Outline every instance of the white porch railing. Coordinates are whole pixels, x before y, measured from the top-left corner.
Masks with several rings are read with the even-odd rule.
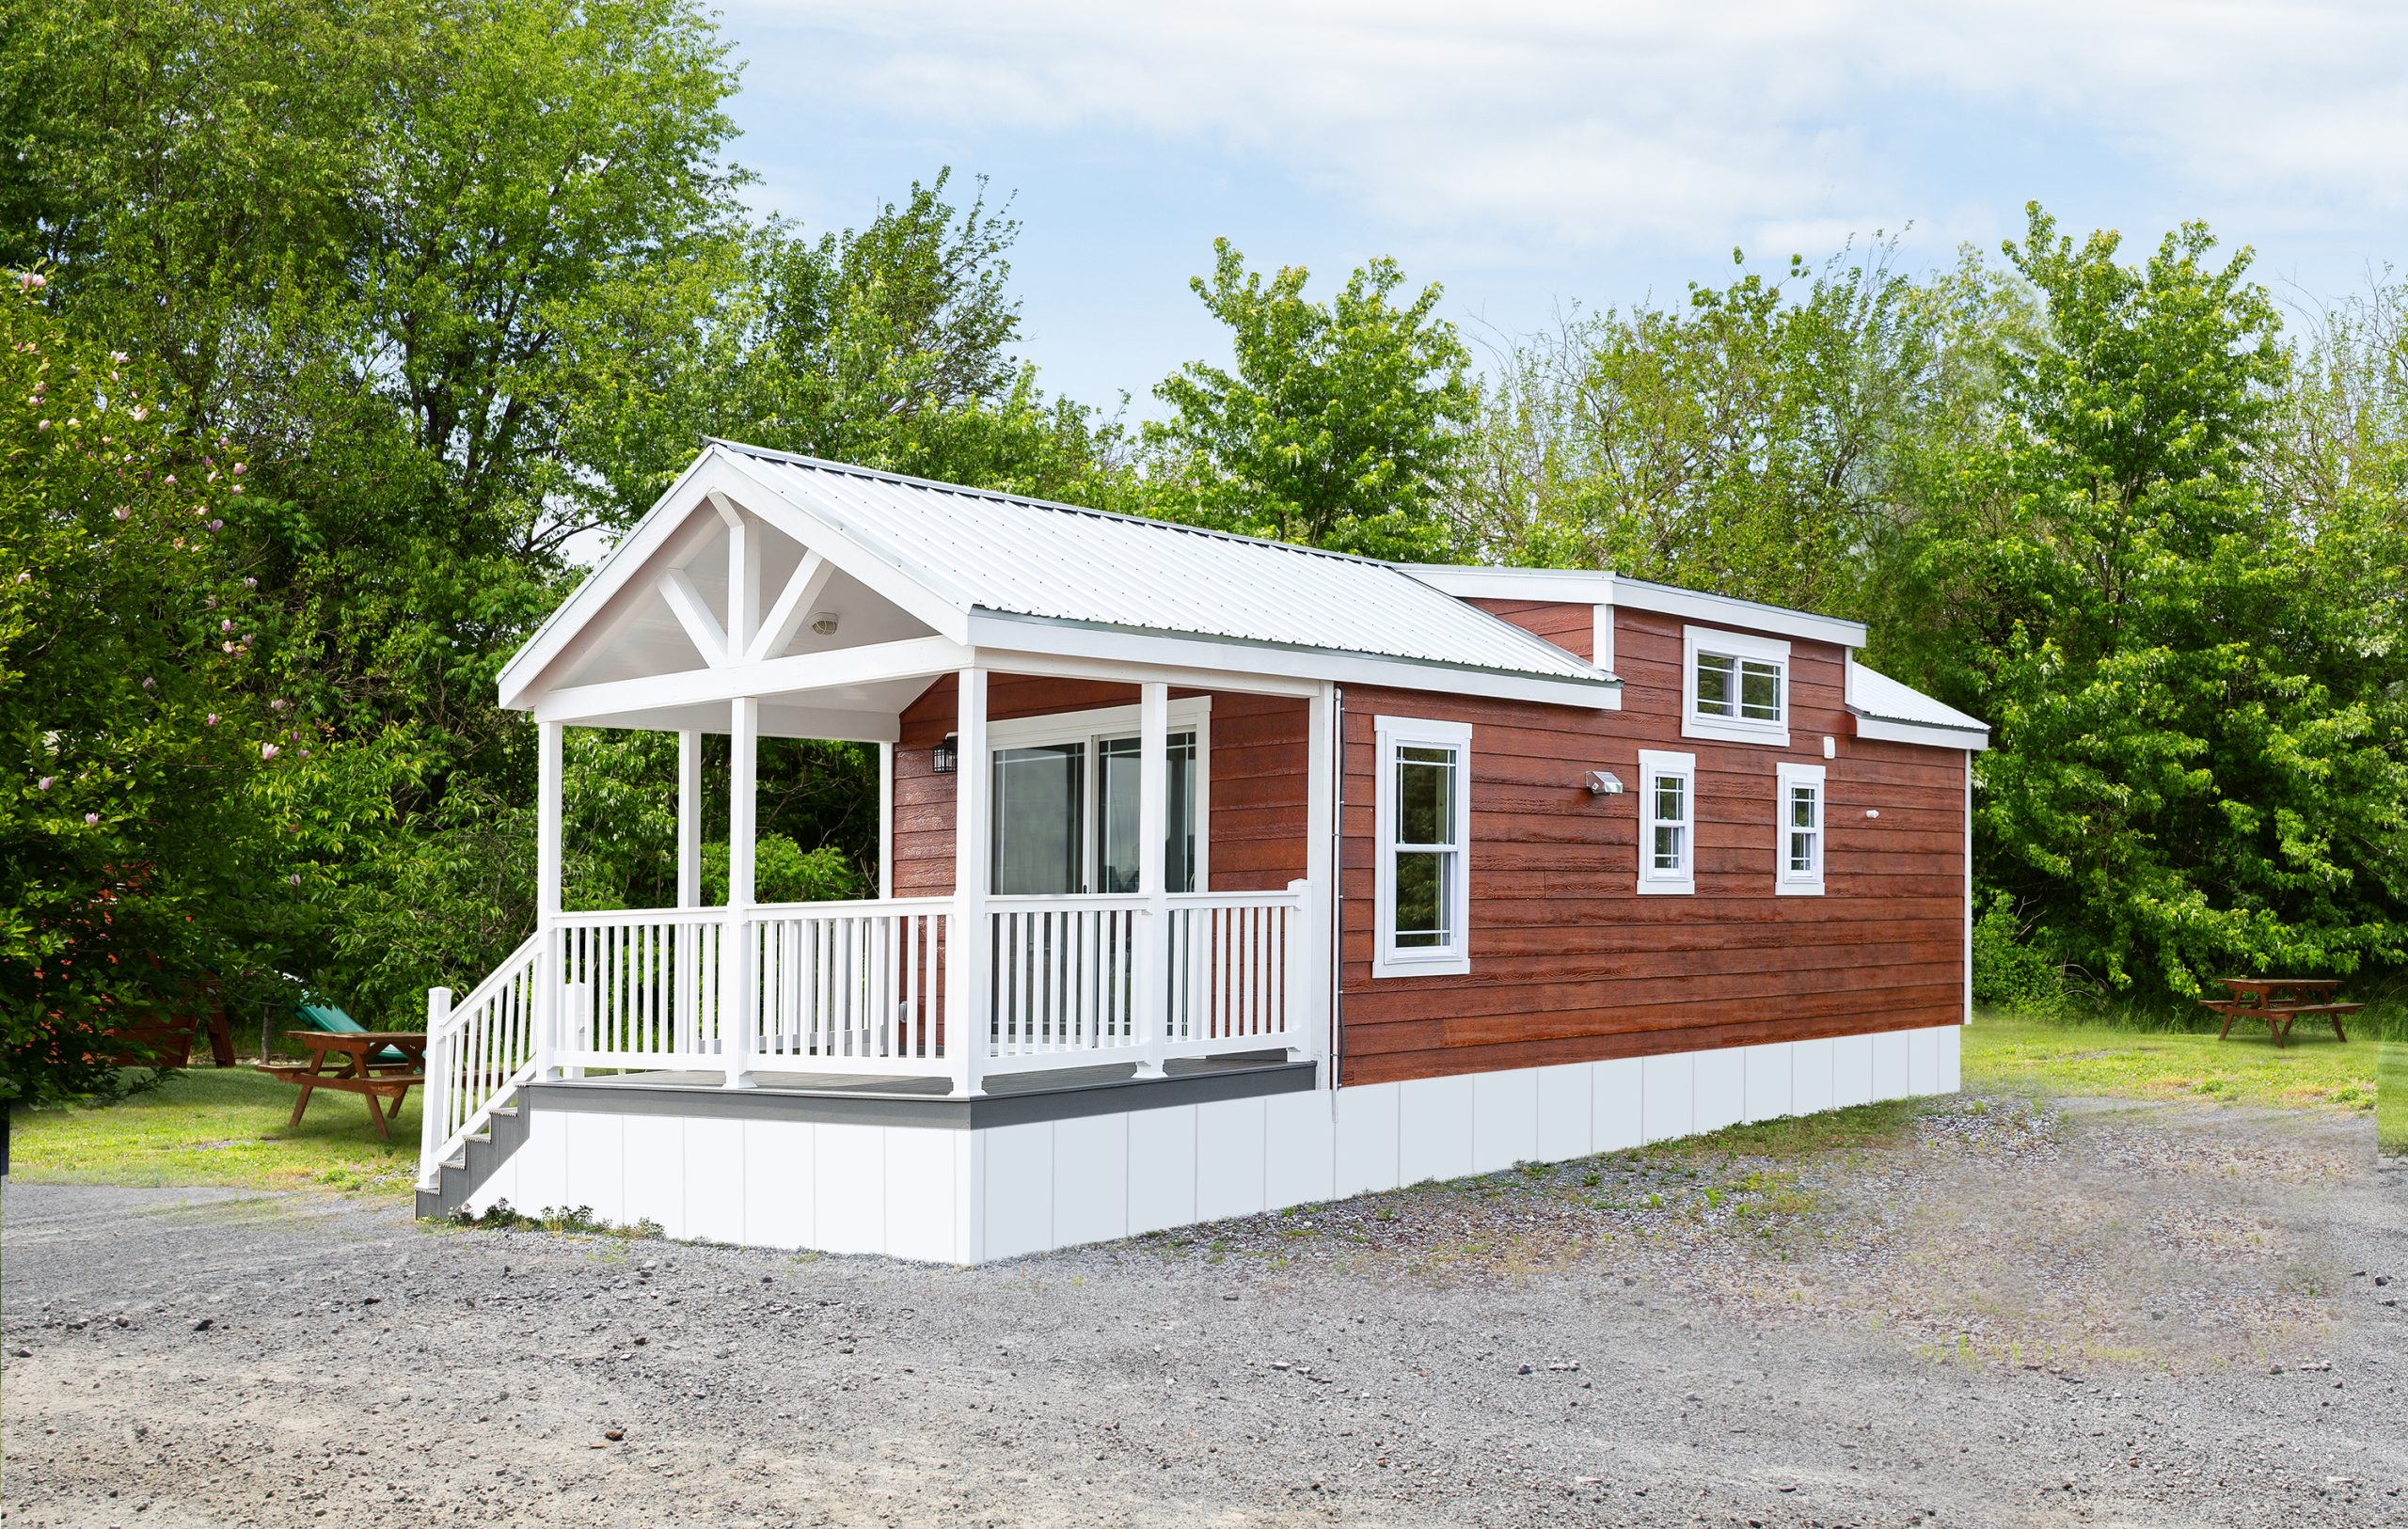
[[[946,938],[958,915],[951,898],[927,898],[750,906],[734,922],[725,907],[564,913],[529,940],[455,1008],[432,993],[420,1183],[424,1188],[515,1088],[552,1069],[772,1070],[883,1076],[942,1076],[959,1071],[945,1019],[953,981]],[[1308,1047],[1300,975],[1303,895],[1300,883],[1286,891],[1171,894],[1156,904],[1142,896],[991,897],[985,904],[990,939],[981,987],[966,1006],[981,1075],[1130,1062],[1153,1069],[1174,1057]],[[1141,1001],[1142,971],[1158,971],[1160,1002]]]
[[[1148,911],[1147,900],[1133,895],[1048,897],[1012,896],[990,898],[989,1073],[1072,1064],[1070,1057],[1100,1063],[1119,1060],[1145,1043],[1134,1000],[1139,941]]]
[[[944,936],[952,906],[950,899],[927,898],[764,906],[750,926],[749,949],[755,962],[753,1065],[784,1064],[788,1070],[898,1075],[939,1075],[946,1070],[941,1041],[945,973]]]
[[[1169,1057],[1238,1049],[1266,1049],[1299,1044],[1300,970],[1293,941],[1303,905],[1300,892],[1176,893],[1167,899],[1169,998],[1163,1048]]]

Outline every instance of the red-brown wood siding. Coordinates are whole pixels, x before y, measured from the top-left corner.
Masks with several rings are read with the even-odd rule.
[[[1615,613],[1615,665],[1625,685],[1618,713],[1361,687],[1344,692],[1341,1080],[1355,1083],[1957,1022],[1963,1002],[1965,756],[1959,751],[1854,738],[1843,704],[1843,649],[1793,640],[1788,749],[1682,737],[1681,619],[1625,608]],[[1458,719],[1473,725],[1468,976],[1372,979],[1375,716]],[[1696,894],[1637,895],[1638,750],[1644,747],[1696,755]],[[1826,764],[1826,895],[1775,895],[1777,763]],[[1482,606],[1587,657],[1592,607],[1496,601]],[[1622,796],[1592,797],[1584,783],[1591,769],[1613,770],[1626,784]],[[1823,737],[1838,739],[1838,757],[1823,761]]]
[[[1533,601],[1481,598],[1466,602],[1540,637],[1589,662],[1595,662],[1594,606]]]
[[[1307,701],[1297,699],[1219,692],[1212,695],[1208,825],[1210,883],[1212,891],[1278,890],[1306,875]],[[957,683],[950,675],[939,680],[903,713],[895,760],[894,891],[897,897],[948,895],[954,890],[955,776],[933,773],[930,751],[958,723]],[[989,718],[999,720],[1137,703],[1136,686],[993,673],[989,680]],[[1174,699],[1203,693],[1178,689]]]

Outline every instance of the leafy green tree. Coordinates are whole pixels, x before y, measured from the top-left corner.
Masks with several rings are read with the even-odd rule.
[[[1574,319],[1503,355],[1450,506],[1465,541],[1484,561],[1599,568],[1806,608],[1854,614],[1880,549],[1915,499],[1915,466],[1933,443],[1956,438],[1956,414],[1981,380],[1970,340],[1995,310],[1996,284],[1970,267],[1924,283],[1893,269],[1893,244],[1877,243],[1869,260],[1811,269],[1797,256],[1778,282],[1749,272],[1722,289],[1692,284],[1685,307],[1610,310]]]
[[[1383,258],[1354,271],[1332,301],[1313,302],[1304,295],[1308,271],[1286,266],[1267,280],[1226,239],[1216,240],[1213,274],[1190,282],[1209,311],[1231,331],[1233,366],[1190,362],[1154,389],[1171,416],[1143,432],[1156,466],[1149,491],[1154,512],[1201,525],[1367,556],[1407,560],[1448,560],[1454,538],[1440,507],[1476,405],[1467,353],[1451,324],[1434,316],[1442,292],[1434,283],[1401,306],[1389,299],[1406,280],[1396,261]]]
[[[1999,440],[1957,460],[1951,495],[1919,522],[1901,580],[1912,677],[1993,721],[1999,747],[1979,761],[1978,869],[1984,887],[2007,893],[2043,951],[2108,988],[2152,996],[2194,996],[2203,977],[2232,969],[2340,970],[2402,957],[2408,774],[2396,711],[2375,701],[2359,676],[2336,688],[2359,635],[2309,597],[2315,553],[2289,517],[2265,501],[2252,469],[2289,376],[2272,301],[2247,278],[2247,252],[2217,265],[2205,226],[2184,225],[2138,266],[2121,264],[2113,232],[2075,242],[2035,205],[2024,239],[2004,246],[2008,262],[2044,306],[2046,329],[2003,348]]]
[[[25,274],[0,291],[0,747],[8,756],[0,793],[0,1099],[53,1099],[108,1090],[103,1032],[163,1005],[194,1012],[212,968],[231,976],[275,928],[281,854],[266,778],[299,762],[309,745],[253,686],[261,610],[238,549],[255,463],[201,435],[163,403],[160,379],[127,356],[69,334]]]

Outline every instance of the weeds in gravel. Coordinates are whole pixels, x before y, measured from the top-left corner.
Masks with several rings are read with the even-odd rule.
[[[664,1238],[666,1231],[658,1222],[646,1219],[626,1226],[600,1220],[591,1206],[547,1207],[531,1215],[517,1210],[504,1199],[497,1201],[482,1214],[470,1213],[465,1206],[453,1213],[452,1222],[459,1227],[485,1230],[537,1231],[559,1234],[608,1236],[624,1240]]]

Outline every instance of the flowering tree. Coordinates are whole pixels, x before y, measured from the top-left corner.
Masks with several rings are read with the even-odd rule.
[[[230,551],[248,465],[189,436],[159,402],[156,386],[126,355],[70,339],[45,306],[42,276],[25,273],[0,287],[0,1098],[55,1098],[107,1089],[103,1032],[157,1005],[191,1002],[215,969],[233,972],[260,883],[277,878],[259,777],[295,745],[271,733],[277,715],[244,686],[257,637],[250,582]]]

